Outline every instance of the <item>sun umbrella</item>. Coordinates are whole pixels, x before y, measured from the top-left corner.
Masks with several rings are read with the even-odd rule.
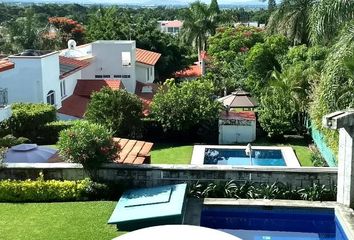
[[[11,147],[7,152],[5,158],[5,162],[8,163],[45,163],[58,151],[56,150],[48,147],[40,146],[36,145],[38,144],[22,144]]]

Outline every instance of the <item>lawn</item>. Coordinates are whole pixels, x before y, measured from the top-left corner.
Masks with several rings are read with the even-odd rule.
[[[0,240],[18,239],[25,240],[77,240],[88,240],[105,239],[109,240],[124,233],[117,232],[115,226],[107,225],[107,221],[114,209],[116,202],[101,201],[103,202],[80,202],[58,203],[32,203],[16,204],[0,203]]]
[[[186,145],[164,144],[154,144],[154,146],[151,152],[151,156],[152,164],[190,164],[193,150],[193,145]]]

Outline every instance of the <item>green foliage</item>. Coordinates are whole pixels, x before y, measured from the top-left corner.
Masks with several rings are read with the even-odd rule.
[[[97,193],[105,191],[106,187],[105,185],[96,183],[88,179],[77,181],[72,181],[44,180],[41,174],[37,180],[27,180],[23,181],[15,180],[4,180],[0,181],[0,202],[36,202],[71,201],[79,201],[91,199],[97,195]]]
[[[2,138],[0,138],[0,147],[3,147],[8,148],[17,145],[30,142],[29,141],[29,139],[22,137],[17,138],[12,135],[7,135]]]
[[[197,80],[188,82],[184,82],[180,84],[176,84],[173,80],[168,80],[166,83],[167,90],[162,90],[155,95],[152,106],[152,111],[154,116],[162,125],[167,130],[172,130],[185,132],[194,131],[203,125],[208,126],[214,125],[217,121],[219,114],[219,110],[220,106],[218,102],[213,99],[214,87],[211,81],[207,81]]]
[[[61,131],[59,137],[58,145],[60,154],[68,161],[82,164],[85,169],[95,171],[102,163],[111,161],[117,157],[118,151],[118,147],[113,143],[112,134],[111,132],[101,125],[84,121],[77,121],[71,128]]]
[[[289,98],[291,94],[287,91],[283,91],[282,92],[280,88],[276,89],[271,89],[264,95],[261,98],[259,113],[259,121],[262,128],[267,132],[269,137],[281,137],[284,133],[293,130],[292,119],[294,111]]]
[[[212,197],[213,198],[225,198],[248,199],[279,199],[298,200],[321,201],[335,201],[336,197],[336,186],[327,186],[314,183],[314,184],[305,188],[295,188],[290,185],[286,185],[279,182],[276,182],[272,184],[256,184],[251,182],[237,183],[231,179],[230,181],[205,183],[195,182],[189,185],[188,192],[190,196],[198,198]]]
[[[20,103],[12,104],[12,115],[5,123],[15,137],[24,137],[28,138],[32,141],[35,142],[40,132],[44,125],[48,123],[56,120],[56,111],[55,107],[47,104]]]
[[[55,122],[50,122],[45,124],[38,133],[40,135],[41,141],[45,143],[46,144],[56,144],[59,138],[59,133],[63,130],[67,129],[73,126],[76,121],[53,121]]]
[[[136,137],[140,133],[141,123],[140,117],[142,116],[142,103],[140,99],[135,95],[128,92],[124,90],[113,90],[109,88],[103,88],[101,91],[93,93],[84,118],[91,122],[100,124],[112,130],[115,136],[126,137]]]
[[[311,153],[311,161],[315,167],[328,167],[328,165],[326,161],[322,156],[320,152],[316,149]]]

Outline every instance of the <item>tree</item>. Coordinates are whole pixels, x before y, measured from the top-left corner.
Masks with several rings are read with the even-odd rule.
[[[201,50],[206,50],[207,44],[208,35],[214,35],[217,27],[221,19],[220,16],[220,10],[217,1],[213,0],[209,6],[199,1],[193,2],[183,16],[184,20],[183,27],[182,37],[186,43],[193,44],[197,48],[199,57]]]
[[[165,130],[178,131],[184,133],[194,133],[203,125],[210,126],[216,123],[219,115],[220,103],[213,99],[214,89],[212,82],[208,81],[197,80],[188,82],[184,82],[180,84],[176,84],[173,79],[166,82],[166,90],[162,90],[155,95],[152,106],[152,115],[161,123]]]
[[[95,93],[91,96],[91,100],[88,106],[87,111],[84,118],[91,122],[101,124],[112,130],[115,136],[126,137],[135,137],[139,134],[141,123],[140,118],[142,114],[142,103],[139,98],[134,95],[129,93],[124,90],[113,90],[109,88],[104,88],[100,91]]]
[[[274,0],[268,0],[268,10],[271,12],[275,10],[276,8],[276,1]]]
[[[293,130],[292,122],[293,114],[294,111],[289,100],[289,91],[283,91],[279,89],[271,88],[261,97],[259,113],[259,121],[262,128],[267,132],[269,137],[276,138],[282,137],[284,133]]]

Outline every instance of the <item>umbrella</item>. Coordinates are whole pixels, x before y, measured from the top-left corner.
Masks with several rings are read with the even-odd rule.
[[[128,233],[114,239],[112,240],[126,240],[147,239],[164,240],[169,239],[169,240],[192,239],[199,239],[218,240],[222,239],[223,240],[240,240],[240,238],[224,232],[217,230],[204,227],[187,225],[164,225],[160,226],[157,226],[145,228]]]
[[[40,146],[36,145],[38,144],[21,144],[11,147],[7,152],[5,158],[5,163],[47,163],[49,159],[55,155],[57,151],[57,150],[48,147]]]

